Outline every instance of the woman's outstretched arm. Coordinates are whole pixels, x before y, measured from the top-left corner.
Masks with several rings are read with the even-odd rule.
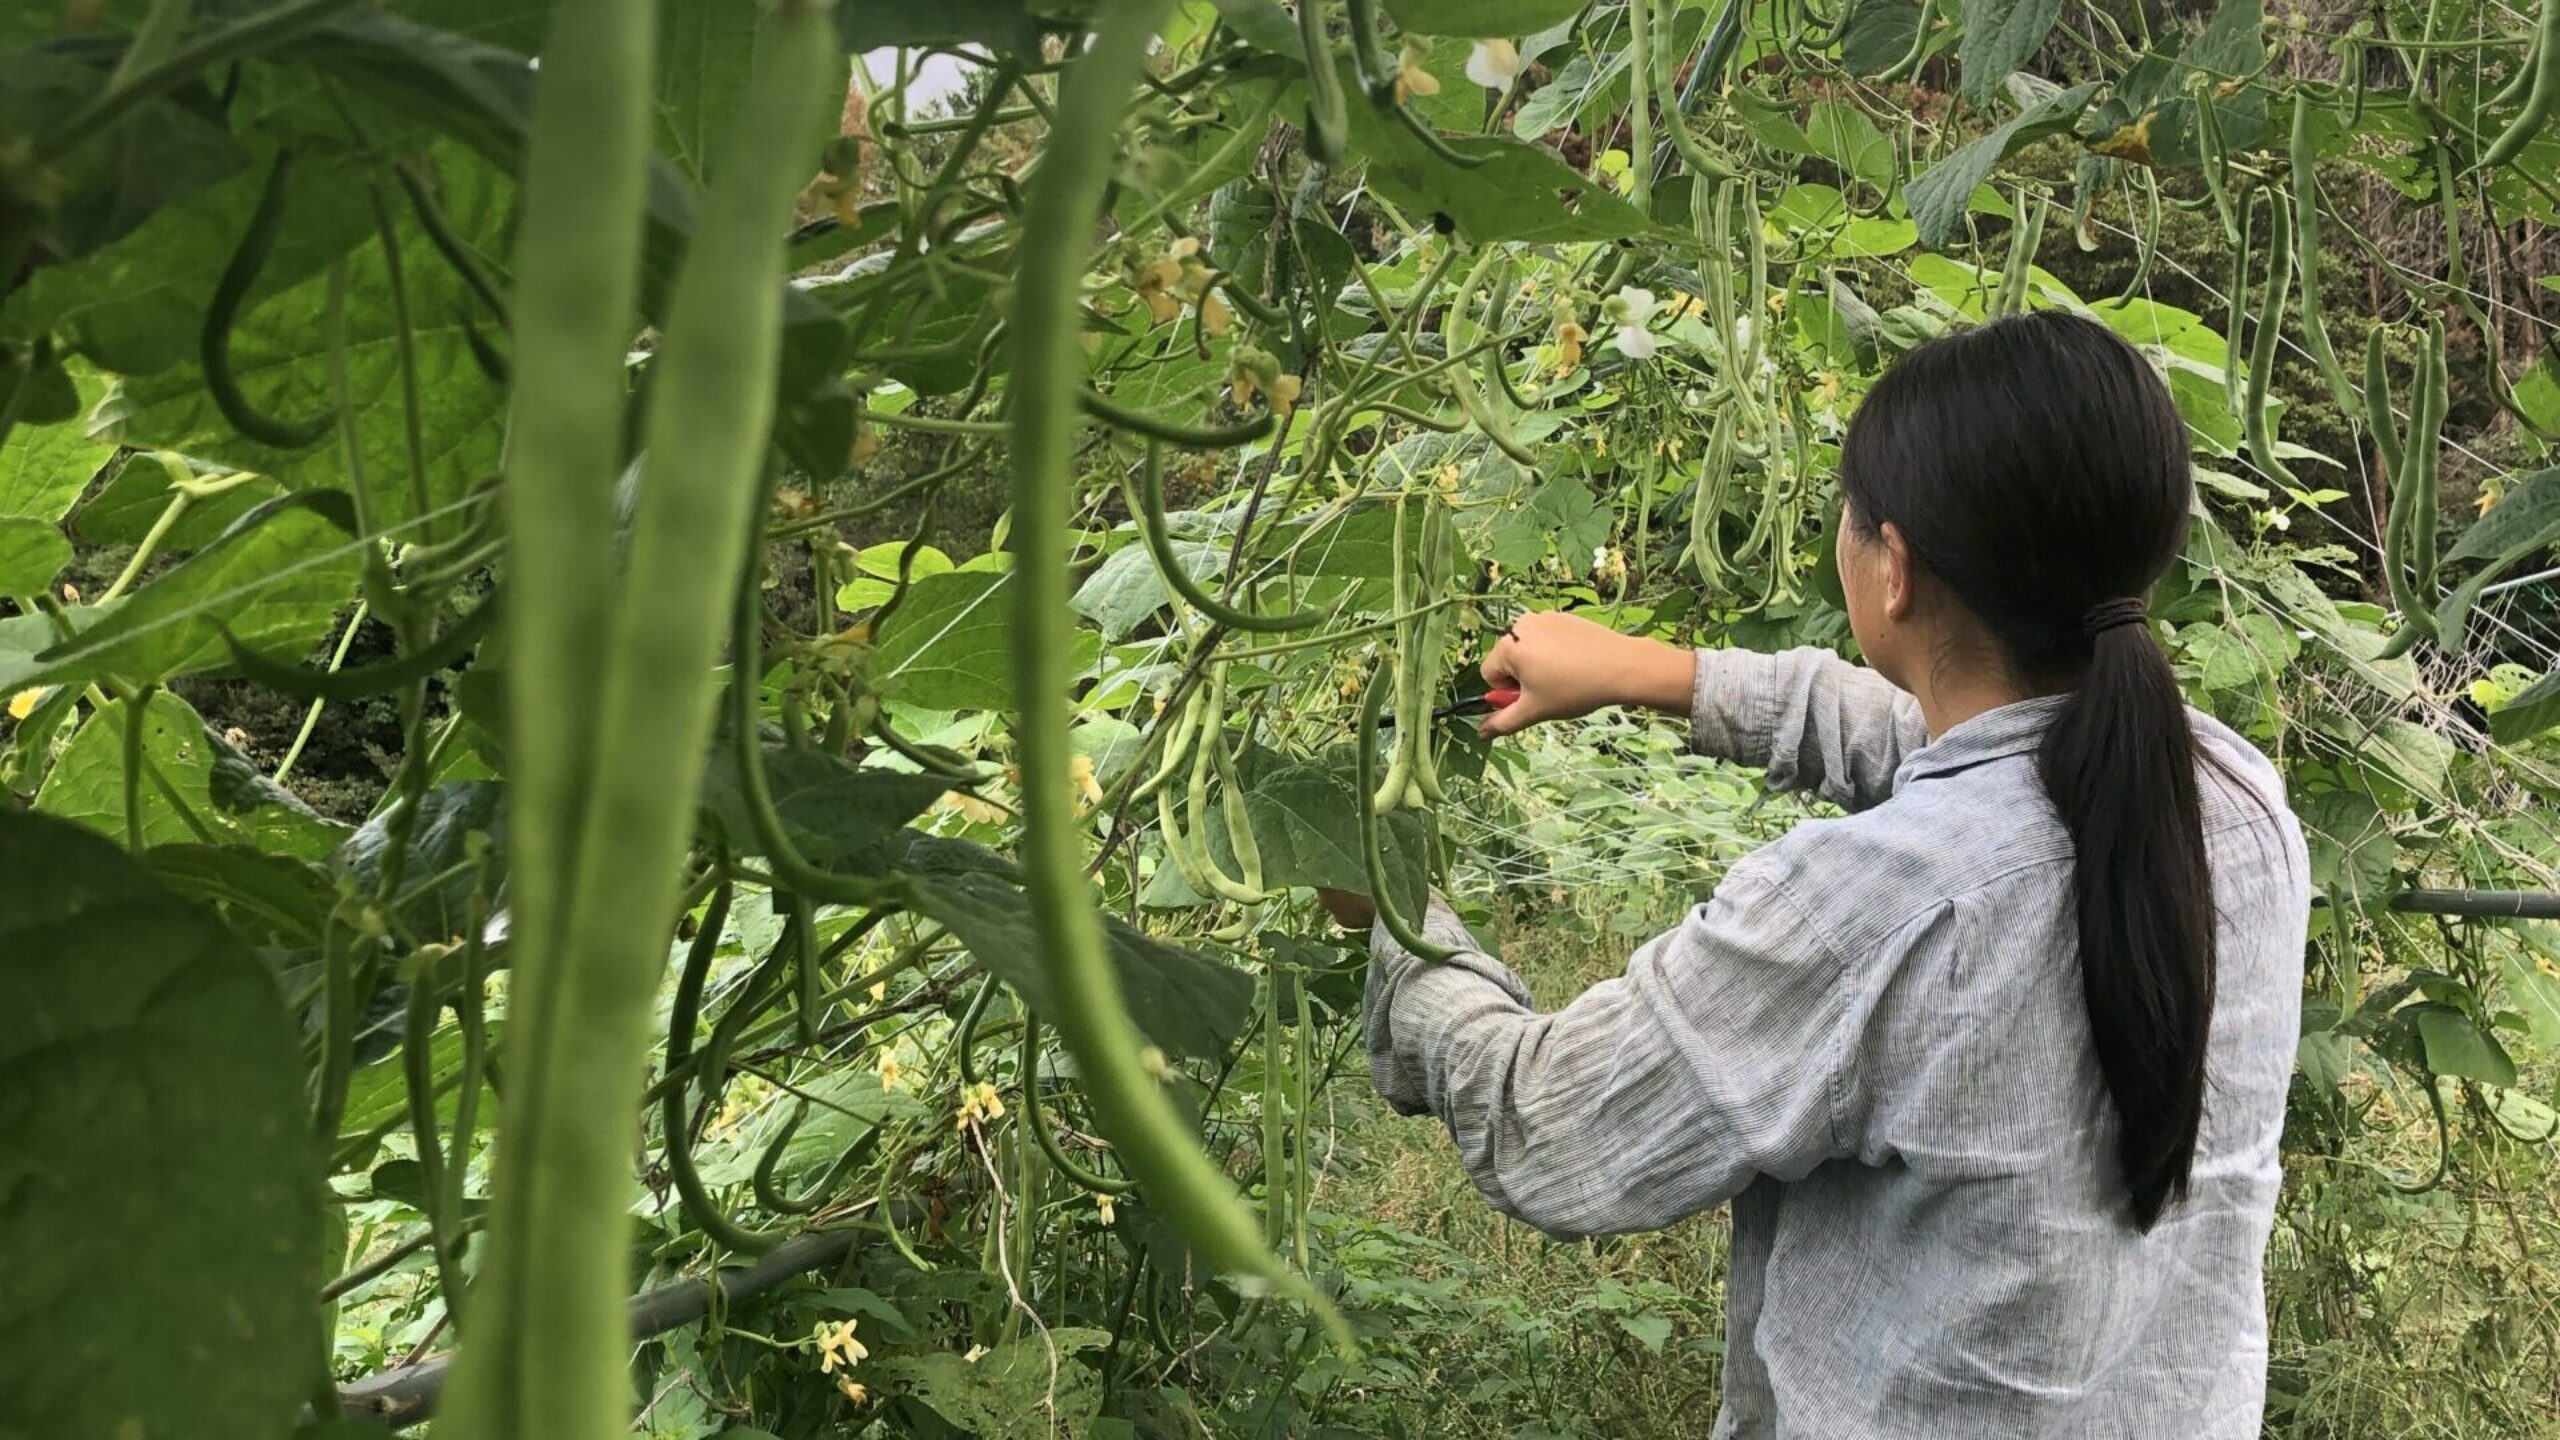
[[[1481,728],[1487,736],[1511,734],[1541,721],[1578,716],[1611,705],[1628,705],[1689,716],[1697,750],[1765,770],[1773,788],[1810,790],[1853,810],[1885,800],[1902,757],[1928,742],[1918,703],[1873,672],[1815,648],[1770,655],[1734,650],[1692,652],[1658,640],[1624,635],[1569,613],[1543,612],[1523,616],[1499,639],[1481,667],[1488,684],[1519,689],[1520,700],[1488,717]]]
[[[1748,862],[1728,875],[1715,898],[1636,952],[1625,975],[1592,987],[1560,1012],[1539,1014],[1513,973],[1475,944],[1453,914],[1435,899],[1426,924],[1427,937],[1461,952],[1446,964],[1425,964],[1374,932],[1364,1022],[1373,1078],[1382,1096],[1402,1114],[1436,1113],[1447,1125],[1470,1177],[1495,1207],[1555,1235],[1595,1235],[1658,1228],[1732,1197],[1763,1173],[1794,1179],[1829,1157],[1850,1153],[1852,1010],[1840,964],[1784,888]]]

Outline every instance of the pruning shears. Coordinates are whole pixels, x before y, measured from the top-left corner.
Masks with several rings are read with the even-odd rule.
[[[1490,713],[1506,708],[1519,700],[1521,692],[1517,688],[1502,687],[1488,690],[1478,694],[1462,697],[1434,710],[1431,717],[1434,723],[1455,717]],[[1391,713],[1379,716],[1379,728],[1392,728],[1395,718]]]

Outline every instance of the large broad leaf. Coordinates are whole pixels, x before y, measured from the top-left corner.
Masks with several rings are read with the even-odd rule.
[[[1908,56],[1917,35],[1921,9],[1915,0],[1857,0],[1839,41],[1841,64],[1853,75],[1874,76],[1901,64]]]
[[[2517,1074],[2513,1060],[2495,1038],[2486,1033],[2457,1008],[2432,1004],[2417,1008],[2416,1020],[2428,1069],[2435,1074],[2459,1077],[2508,1088],[2516,1084]]]
[[[947,791],[950,782],[922,774],[856,766],[837,756],[814,750],[765,746],[764,767],[779,821],[804,857],[815,864],[877,873],[883,863],[882,845]],[[710,758],[703,782],[703,803],[719,821],[731,851],[745,856],[765,853],[741,788],[736,751],[725,740]]]
[[[1245,1027],[1255,982],[1247,974],[1153,939],[1116,919],[1105,917],[1108,943],[1132,1017],[1147,1035],[1166,1050],[1199,1058],[1220,1058]],[[946,927],[991,971],[1024,995],[1035,1009],[1052,1008],[1051,976],[1043,957],[1047,945],[1022,891],[1011,879],[985,871],[908,876],[913,909]]]
[[[1086,1327],[1050,1327],[1039,1334],[1000,1345],[970,1358],[944,1349],[892,1356],[867,1363],[866,1371],[885,1392],[914,1399],[933,1410],[956,1434],[974,1436],[1038,1437],[1087,1435],[1101,1404],[1100,1377],[1080,1353],[1103,1349],[1113,1339],[1108,1331]]]
[[[314,1296],[322,1277],[322,1167],[312,1141],[297,1042],[271,975],[208,915],[175,895],[111,843],[50,817],[0,813],[0,1188],[8,1218],[0,1228],[0,1413],[12,1434],[53,1437],[187,1437],[191,1440],[266,1440],[287,1433],[317,1380],[326,1345]]]
[[[1112,553],[1081,585],[1069,602],[1072,609],[1094,623],[1104,637],[1116,643],[1173,597],[1145,544],[1131,543]],[[1190,579],[1208,586],[1224,573],[1227,554],[1225,546],[1173,538],[1169,546]]]
[[[1283,766],[1256,780],[1246,794],[1247,816],[1260,849],[1266,885],[1320,887],[1365,894],[1371,889],[1358,830],[1362,803],[1347,774],[1314,763]],[[1419,917],[1427,900],[1424,828],[1416,813],[1399,809],[1382,817],[1381,853],[1399,912]],[[1212,840],[1225,838],[1222,819],[1214,825]]]
[[[1965,0],[1963,11],[1964,28],[1960,51],[1963,95],[1978,108],[1988,108],[2003,81],[2035,54],[2051,31],[2061,9],[2060,0]]]
[[[2390,891],[2398,846],[2387,819],[2366,795],[2352,791],[2328,791],[2302,799],[2295,808],[2305,831],[2312,883],[2323,893],[2343,893],[2363,904],[2377,902]]]
[[[2459,649],[2468,615],[2482,590],[2505,569],[2540,550],[2560,544],[2560,469],[2546,469],[2522,478],[2493,509],[2464,531],[2444,557],[2446,563],[2478,559],[2489,562],[2449,594],[2439,607],[2435,619],[2439,641],[2448,649]]]
[[[114,445],[89,438],[86,432],[87,416],[104,393],[105,385],[87,366],[68,366],[80,401],[80,415],[51,425],[18,424],[0,445],[0,514],[58,521],[115,451]]]
[[[310,859],[325,855],[346,834],[345,827],[320,817],[252,771],[242,774],[246,763],[212,734],[194,709],[173,693],[157,691],[142,709],[142,769],[135,779],[145,845],[234,844]],[[127,835],[125,743],[131,702],[113,700],[84,723],[54,763],[36,797],[37,808],[120,840]]]
[[[423,942],[449,942],[469,933],[473,892],[485,885],[494,887],[506,871],[503,857],[506,826],[503,784],[473,781],[435,785],[421,793],[412,816],[389,811],[372,819],[345,840],[330,857],[331,868],[348,878],[360,894],[377,894],[384,864],[396,833],[405,831],[406,839],[394,909],[408,934]]]
[[[326,490],[285,497],[251,512],[216,541],[140,589],[104,618],[39,656],[47,683],[113,677],[138,686],[229,665],[224,631],[255,650],[300,655],[316,644],[354,587],[361,565],[347,496]]]
[[[1960,231],[1967,206],[1976,188],[1989,177],[2000,161],[2029,143],[2067,131],[2099,87],[2085,82],[2048,97],[1960,149],[1911,181],[1905,192],[1905,202],[1923,245],[1940,249]]]
[[[1446,217],[1469,243],[1484,244],[1507,240],[1539,243],[1622,239],[1647,232],[1650,223],[1634,207],[1565,164],[1550,150],[1506,137],[1459,137],[1446,142],[1453,151],[1482,163],[1469,167],[1444,162],[1397,122],[1364,103],[1350,106],[1352,151],[1366,158],[1369,182],[1410,214]]]
[[[371,6],[343,11],[287,48],[290,57],[350,84],[365,100],[442,131],[478,152],[502,175],[521,174],[531,117],[534,71],[525,55],[410,21]],[[827,389],[838,377],[847,328],[838,317],[793,285],[785,296],[777,438],[797,465],[820,474],[837,474],[850,445],[849,412]],[[640,306],[650,319],[660,319],[700,204],[693,188],[673,166],[657,160],[649,175]],[[959,14],[974,6],[939,6],[940,13]]]
[[[197,549],[214,540],[250,511],[286,492],[274,479],[262,476],[242,477],[209,497],[193,500],[163,526],[175,494],[171,469],[149,454],[130,454],[72,514],[69,522],[73,535],[83,546],[135,545],[157,527],[161,534],[155,554],[171,556]]]
[[[913,583],[878,635],[873,674],[900,702],[928,709],[1008,709],[1014,704],[1009,651],[1014,593],[1009,572],[969,571],[935,575]],[[1073,664],[1081,671],[1099,656],[1100,637],[1079,631]]]
[[[55,577],[73,558],[73,548],[58,526],[46,519],[16,515],[0,515],[0,595],[26,596],[49,592]]]
[[[2560,669],[2555,669],[2522,693],[2489,714],[2492,736],[2503,744],[2515,744],[2560,723]]]
[[[207,305],[259,202],[272,153],[236,175],[166,207],[116,242],[72,264],[38,270],[12,303],[14,320],[56,331],[102,367],[128,377],[151,375],[194,361]],[[288,186],[281,229],[249,295],[252,309],[312,278],[373,232],[366,162],[346,153],[315,150],[298,158]]]
[[[1576,17],[1586,6],[1589,0],[1385,0],[1385,9],[1401,29],[1430,34],[1517,39]]]
[[[412,476],[398,311],[393,302],[386,250],[370,233],[346,258],[345,353],[350,408],[375,516],[384,527],[403,527],[421,512],[450,505],[500,465],[505,393],[475,361],[466,321],[493,343],[500,329],[453,269],[441,259],[406,204],[393,210],[407,309],[408,346],[419,392],[422,475]],[[296,487],[344,487],[352,481],[335,436],[301,449],[281,450],[242,437],[214,405],[191,347],[184,362],[129,381],[99,412],[102,433],[129,445],[166,449],[279,478]],[[327,276],[314,273],[291,287],[253,301],[233,328],[229,357],[240,387],[260,412],[292,424],[325,417],[334,407]],[[432,169],[440,206],[458,233],[493,239],[502,231],[510,187],[490,165],[449,146]],[[401,529],[402,539],[422,539],[422,532]]]

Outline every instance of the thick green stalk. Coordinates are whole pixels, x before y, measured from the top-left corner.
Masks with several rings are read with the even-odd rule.
[[[1166,1095],[1147,1058],[1149,1047],[1131,1020],[1084,873],[1083,838],[1076,814],[1067,731],[1072,619],[1067,545],[1079,400],[1086,364],[1079,341],[1080,286],[1102,194],[1110,178],[1125,99],[1140,78],[1150,38],[1172,0],[1103,0],[1095,12],[1093,44],[1067,68],[1051,142],[1030,185],[1023,231],[1056,240],[1023,251],[1010,318],[1015,565],[1021,600],[1014,619],[1014,670],[1021,711],[1015,727],[1023,795],[1023,860],[1029,898],[1042,935],[1058,1010],[1050,1019],[1075,1057],[1099,1127],[1152,1204],[1208,1267],[1316,1298],[1270,1251],[1253,1219]]]
[[[715,697],[710,678],[770,438],[791,210],[842,77],[828,8],[816,0],[782,0],[760,30],[751,87],[672,294],[657,360],[647,444],[651,462],[635,516],[627,582],[579,599],[611,639],[580,670],[601,673],[586,749],[555,755],[545,837],[568,848],[532,857],[548,870],[549,927],[522,940],[548,966],[535,1012],[518,1020],[533,1073],[509,1088],[514,1201],[497,1218],[514,1236],[479,1306],[482,1382],[455,1433],[502,1440],[600,1440],[625,1433],[629,1411],[626,1225],[633,1185],[626,1123],[640,1094],[651,999],[663,974]],[[533,377],[524,343],[545,300],[533,269],[518,266],[518,364]],[[548,686],[518,686],[517,749],[548,720],[526,712],[567,689],[550,675]],[[610,506],[574,541],[607,567]],[[591,23],[621,29],[625,16],[573,7]],[[592,497],[604,502],[612,476],[609,447]],[[519,534],[524,559],[557,559]],[[611,108],[646,100],[607,86]],[[555,50],[581,53],[596,42],[590,33]],[[502,1312],[510,1323],[493,1346],[487,1335]],[[540,675],[520,652],[513,673]]]

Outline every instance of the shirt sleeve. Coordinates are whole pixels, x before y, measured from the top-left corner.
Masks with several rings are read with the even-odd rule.
[[[1699,650],[1692,704],[1694,750],[1764,770],[1773,789],[1807,789],[1850,810],[1864,809],[1889,798],[1895,772],[1906,755],[1929,741],[1916,700],[1874,672],[1819,649],[1800,648],[1769,655],[1740,650]]]
[[[1789,1180],[1854,1149],[1843,1123],[1847,1059],[1843,970],[1782,887],[1745,864],[1731,872],[1715,898],[1636,952],[1625,975],[1594,986],[1558,1013],[1537,1013],[1515,975],[1472,942],[1447,908],[1434,899],[1425,935],[1462,953],[1440,966],[1420,961],[1376,930],[1363,1019],[1374,1079],[1385,1100],[1402,1114],[1435,1113],[1446,1123],[1468,1174],[1493,1206],[1555,1235],[1598,1235],[1659,1228],[1732,1197],[1763,1173]]]

